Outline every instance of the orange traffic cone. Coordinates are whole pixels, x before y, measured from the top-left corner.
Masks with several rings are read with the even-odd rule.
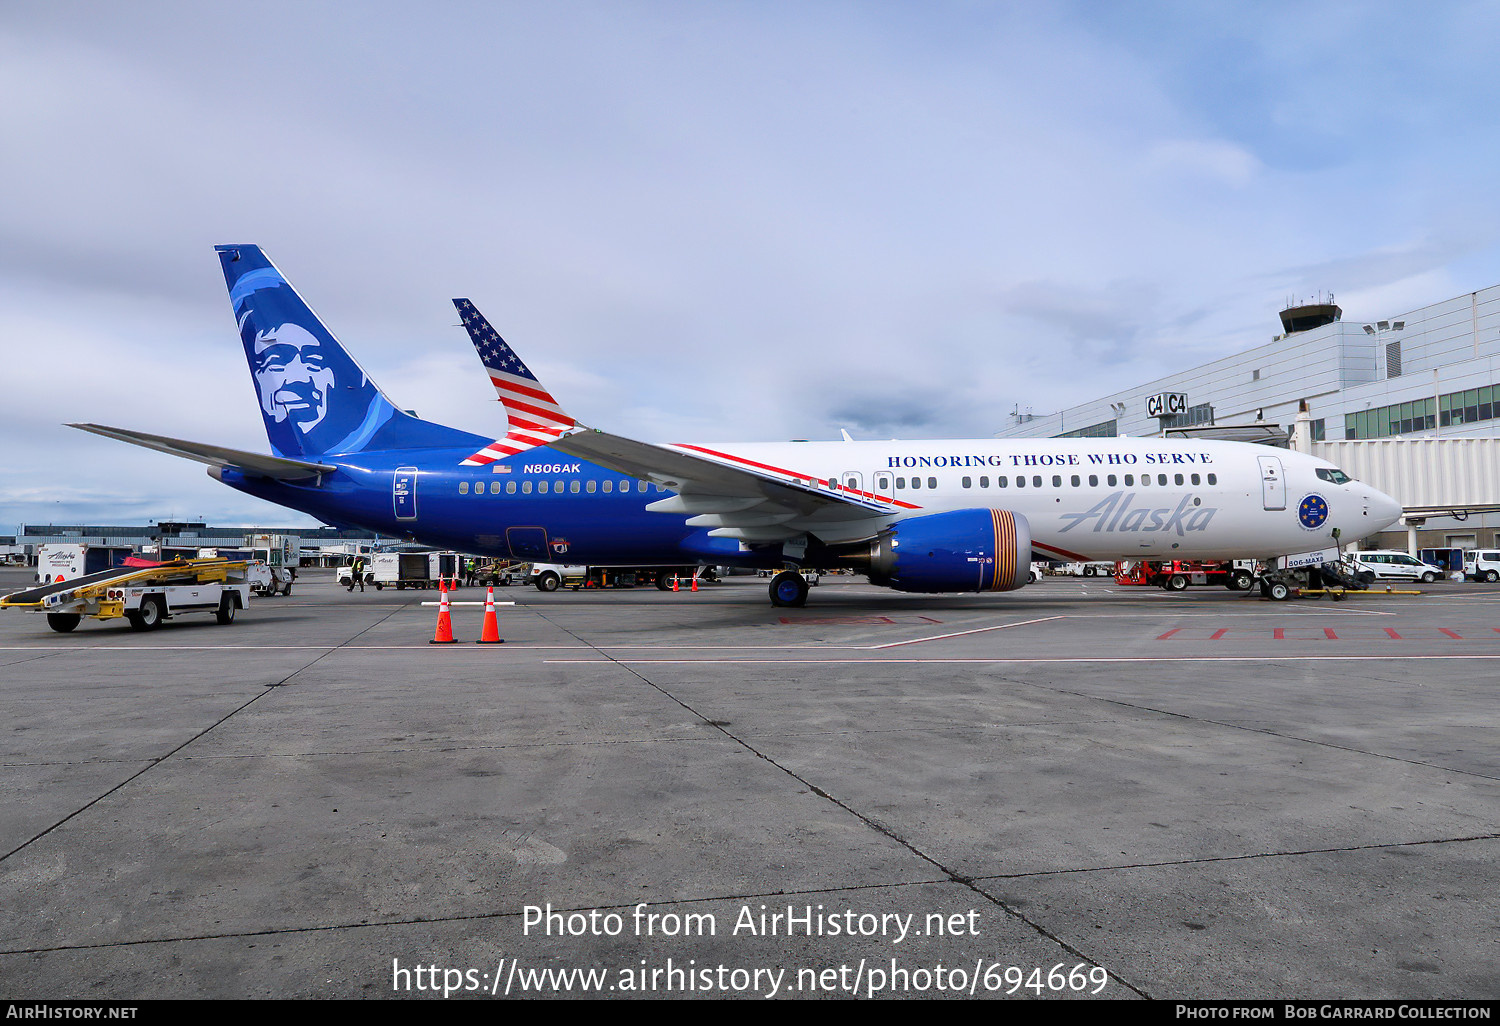
[[[449,595],[441,579],[439,583],[441,594],[441,598],[435,635],[429,644],[441,644],[456,643],[452,632],[449,599]]]
[[[679,591],[679,579],[677,575],[673,575],[673,585],[672,589],[674,593]]]
[[[698,581],[696,573],[692,579],[691,586],[691,592],[698,592]]]
[[[497,615],[494,600],[493,586],[489,586],[487,590],[482,635],[476,642],[482,644],[494,644],[503,643],[503,639],[499,636]]]

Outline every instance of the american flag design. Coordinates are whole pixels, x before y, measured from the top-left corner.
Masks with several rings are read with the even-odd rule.
[[[484,366],[508,415],[509,433],[463,461],[465,466],[484,465],[553,441],[576,426],[576,421],[564,412],[553,397],[468,299],[453,299],[454,304]]]

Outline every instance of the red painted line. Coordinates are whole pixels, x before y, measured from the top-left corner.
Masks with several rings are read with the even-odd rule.
[[[1403,640],[1401,635],[1399,635],[1393,628],[1384,628],[1387,635],[1391,638],[1397,640]]]
[[[693,450],[720,459],[733,462],[787,476],[802,482],[827,484],[831,483],[812,475],[796,472],[729,454],[720,452],[688,443],[673,443],[679,448]],[[891,499],[891,504],[907,509],[921,509],[921,506],[899,500]]]
[[[1273,639],[1278,641],[1285,640],[1285,629],[1277,627],[1273,631]]]
[[[1226,633],[1227,635],[1229,629],[1226,628],[1216,631],[1208,640],[1220,640]]]
[[[1439,628],[1440,633],[1442,633],[1454,639],[1462,640],[1461,636],[1452,630],[1444,628]]]
[[[1038,548],[1065,556],[1074,561],[1090,561],[1087,556],[1058,547],[1039,542],[1034,539],[1032,543],[1034,548]]]
[[[1332,640],[1339,640],[1337,635],[1332,628],[1324,628],[1324,632],[1327,639]]]
[[[1178,632],[1183,628],[1175,628],[1168,631],[1156,639],[1157,641],[1166,640]]]

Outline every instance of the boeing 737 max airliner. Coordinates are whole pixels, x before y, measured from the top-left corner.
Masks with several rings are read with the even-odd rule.
[[[522,560],[604,565],[704,564],[783,569],[770,585],[774,605],[802,605],[808,594],[801,575],[787,568],[857,568],[877,584],[908,592],[1007,591],[1026,585],[1032,558],[1073,560],[1266,558],[1327,548],[1374,534],[1402,513],[1395,500],[1312,456],[1245,443],[1130,438],[649,444],[583,426],[571,417],[467,299],[454,302],[508,415],[509,431],[498,439],[432,423],[401,410],[376,386],[257,246],[217,247],[272,451],[266,455],[92,424],[71,426],[209,464],[209,474],[231,487],[339,525],[352,525],[442,548]]]

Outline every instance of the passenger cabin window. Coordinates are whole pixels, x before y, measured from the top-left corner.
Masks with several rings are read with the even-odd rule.
[[[1216,474],[1210,472],[1207,476],[1207,481],[1208,485],[1212,486],[1217,484],[1217,479]]]
[[[927,480],[927,487],[930,489],[937,489],[937,479],[934,477],[929,477]]]
[[[501,482],[497,480],[492,480],[490,484],[490,494],[500,494],[501,490]]]
[[[1063,481],[1061,475],[1053,475],[1052,482],[1053,487],[1058,488],[1062,487]]]
[[[1089,475],[1089,487],[1097,487],[1099,483],[1098,475]]]
[[[961,486],[966,489],[971,488],[972,486],[972,478],[968,476],[964,476],[961,480]]]
[[[1039,475],[1034,475],[1032,479],[1032,483],[1034,487],[1042,487],[1042,477]]]
[[[981,476],[979,479],[979,486],[982,488],[987,488],[991,485],[988,476]]]
[[[586,489],[588,493],[592,494],[596,492],[597,484],[594,480],[589,480],[586,485]]]
[[[1112,474],[1107,476],[1107,485],[1110,487],[1115,487],[1117,484],[1117,476]]]
[[[1179,486],[1183,485],[1185,482],[1184,476],[1180,473],[1175,475],[1174,479],[1174,483]]]
[[[1081,478],[1077,475],[1071,475],[1071,487],[1079,487],[1081,483]]]
[[[604,480],[602,483],[602,492],[608,494],[613,492],[613,480]]]
[[[531,494],[533,490],[533,485],[530,480],[522,482],[521,488],[522,494]]]
[[[539,481],[537,485],[537,489],[539,493],[544,494],[548,493],[549,489],[549,482],[545,481]]]
[[[506,492],[509,494],[515,494],[517,490],[517,486],[515,481],[510,481],[506,483]]]
[[[884,474],[878,474],[875,478],[875,489],[877,493],[888,494],[891,488],[891,479],[890,475]]]
[[[1158,474],[1158,485],[1162,486],[1166,486],[1168,483],[1168,478],[1166,474]]]
[[[921,489],[921,479],[914,476],[911,480],[911,487],[914,489]]]
[[[469,490],[469,483],[467,480],[459,482],[458,490],[460,494],[468,494]]]

